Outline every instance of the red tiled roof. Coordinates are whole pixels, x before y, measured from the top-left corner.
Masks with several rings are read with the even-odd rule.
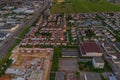
[[[86,53],[87,52],[96,52],[100,53],[101,52],[99,47],[96,43],[92,42],[93,43],[89,42],[91,43],[84,43],[80,44],[81,46],[82,52]]]

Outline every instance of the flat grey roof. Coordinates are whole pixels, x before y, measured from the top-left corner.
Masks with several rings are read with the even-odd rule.
[[[87,78],[87,80],[102,80],[99,73],[86,72],[85,72],[84,76],[88,77]]]
[[[95,61],[100,63],[104,63],[104,59],[103,61],[102,57],[94,57]]]
[[[66,57],[70,56],[71,57],[77,57],[78,53],[77,49],[67,49],[63,48],[62,51],[62,56]]]

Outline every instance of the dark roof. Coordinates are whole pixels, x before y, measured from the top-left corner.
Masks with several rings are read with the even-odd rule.
[[[82,51],[84,54],[88,52],[96,52],[101,53],[99,46],[95,43],[93,42],[87,42],[89,43],[84,43],[80,44]]]
[[[10,29],[16,26],[12,25],[6,25],[4,26],[0,26],[1,31],[3,29]]]
[[[91,24],[90,23],[85,21],[83,22],[78,22],[80,21],[76,22],[76,25],[80,27],[87,27]]]
[[[73,57],[77,57],[78,53],[78,51],[73,49],[64,49],[63,47],[62,52],[62,56],[66,57],[64,56],[69,57],[67,56]]]
[[[6,36],[8,34],[6,33],[1,33],[0,31],[0,38],[2,38]]]
[[[108,42],[104,42],[104,47],[110,47],[110,44]]]
[[[120,43],[116,43],[114,44],[116,48],[117,46],[117,50],[118,48],[120,51]]]
[[[116,61],[120,61],[120,53],[110,53],[111,57],[112,56],[118,57],[117,58],[113,60]]]

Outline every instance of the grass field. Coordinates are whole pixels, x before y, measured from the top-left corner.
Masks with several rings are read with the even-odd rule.
[[[109,12],[116,11],[120,11],[120,5],[116,4],[112,4],[108,2],[105,0],[64,0],[66,1],[61,3],[55,2],[51,8],[51,13],[55,14],[56,13],[64,13],[62,12],[67,13],[72,13],[87,12]]]

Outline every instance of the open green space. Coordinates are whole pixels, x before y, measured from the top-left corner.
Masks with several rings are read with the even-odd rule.
[[[56,47],[55,49],[54,47],[54,52],[52,64],[52,71],[57,71],[58,69],[58,63],[60,56],[61,58],[62,48]]]
[[[58,47],[55,47],[54,50],[53,59],[52,63],[52,67],[50,75],[50,80],[55,80],[55,73],[58,69],[59,65],[58,67],[59,58],[61,58],[61,56],[62,48]]]
[[[50,73],[50,79],[48,80],[55,80],[55,73]]]
[[[11,59],[7,59],[6,62],[4,58],[4,64],[1,64],[1,62],[0,63],[1,65],[0,66],[0,77],[4,74],[7,68],[11,65],[12,61]]]
[[[51,8],[51,13],[55,14],[56,13],[75,13],[84,12],[82,13],[87,12],[107,12],[120,11],[120,5],[116,4],[109,3],[108,0],[65,0],[65,1],[61,3],[57,2],[55,2]]]

